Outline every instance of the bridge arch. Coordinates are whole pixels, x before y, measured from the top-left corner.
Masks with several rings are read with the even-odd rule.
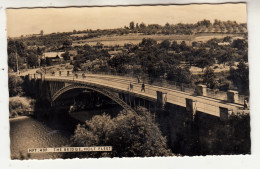
[[[92,86],[85,85],[79,84],[73,84],[64,87],[60,89],[56,92],[55,92],[51,98],[51,103],[52,103],[60,96],[64,93],[70,90],[77,89],[87,89],[92,90],[99,93],[104,95],[105,96],[106,96],[117,103],[118,104],[123,108],[129,111],[135,112],[135,110],[125,102],[116,95],[108,91],[107,90]]]

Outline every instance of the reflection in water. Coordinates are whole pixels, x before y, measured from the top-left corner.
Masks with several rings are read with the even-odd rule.
[[[28,148],[34,148],[55,147],[59,147],[67,145],[69,142],[69,138],[71,134],[72,133],[68,131],[58,127],[56,129],[50,127],[45,124],[45,122],[38,121],[30,117],[28,117],[28,118],[16,120],[11,120],[10,123],[10,133],[11,153],[11,157],[12,159],[17,158],[21,158],[21,154],[26,156],[27,154]],[[55,153],[37,153],[33,154],[30,154],[30,158],[35,159],[58,158],[59,158],[61,154]]]

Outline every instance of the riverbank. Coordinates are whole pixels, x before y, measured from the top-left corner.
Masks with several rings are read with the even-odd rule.
[[[9,121],[13,121],[23,119],[27,119],[32,117],[30,116],[17,116],[15,117],[11,117],[10,116]]]

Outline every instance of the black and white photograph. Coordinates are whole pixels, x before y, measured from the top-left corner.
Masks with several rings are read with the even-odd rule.
[[[10,156],[11,160],[50,159],[67,159],[157,157],[166,157],[179,158],[187,156],[238,155],[251,155],[250,101],[248,51],[247,3],[237,2],[238,3],[191,4],[117,5],[65,7],[6,8],[9,104],[10,144]]]

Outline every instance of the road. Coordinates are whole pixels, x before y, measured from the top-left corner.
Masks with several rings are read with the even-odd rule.
[[[134,95],[144,98],[156,100],[157,98],[157,90],[167,94],[167,102],[184,107],[186,107],[186,99],[192,99],[195,103],[195,110],[203,112],[215,116],[220,116],[220,111],[219,107],[223,107],[236,113],[238,109],[242,109],[243,105],[240,104],[228,103],[227,102],[202,96],[194,96],[188,93],[176,90],[166,88],[152,85],[148,84],[145,84],[145,92],[141,92],[141,83],[137,83],[137,79],[126,77],[108,75],[90,74],[86,74],[86,78],[82,78],[82,76],[78,76],[76,79],[74,75],[67,76],[64,71],[60,77],[57,72],[54,76],[46,74],[45,76],[45,80],[49,80],[53,81],[58,80],[64,80],[71,83],[77,83],[77,82],[95,85],[121,92],[130,92]],[[129,91],[129,87],[130,81],[133,85],[133,90]]]

